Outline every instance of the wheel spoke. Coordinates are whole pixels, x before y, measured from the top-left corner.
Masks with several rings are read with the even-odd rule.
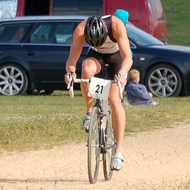
[[[175,80],[176,80],[176,78],[174,74],[170,74],[170,76],[169,74],[167,78],[169,82],[172,78]]]
[[[8,89],[8,85],[4,85],[3,89],[2,90],[3,92],[7,91],[5,90]]]
[[[152,83],[148,86],[153,87],[159,87],[159,83]]]
[[[155,94],[160,94],[158,93],[162,90],[163,91],[161,86],[157,86],[156,91],[155,89]]]
[[[13,90],[12,86],[9,86],[9,95],[13,95]]]
[[[23,84],[23,80],[15,80],[14,83],[17,84]]]
[[[19,87],[15,84],[13,84],[12,87],[17,91],[21,90],[20,89],[20,87]]]
[[[9,77],[10,75],[8,71],[8,69],[4,68],[3,71],[6,77]]]
[[[5,80],[6,80],[6,77],[1,74],[0,75],[0,79]]]
[[[159,80],[159,78],[153,75],[151,75],[150,79],[155,81],[158,82]]]
[[[14,76],[15,79],[19,77],[23,78],[21,77],[23,76],[19,73],[18,73],[15,75]]]
[[[163,98],[165,96],[167,96],[166,89],[165,87],[162,87],[162,94]]]
[[[14,71],[16,70],[12,67],[10,72],[10,76],[14,77],[12,76],[14,76]]]
[[[164,78],[167,78],[167,75],[168,71],[169,70],[165,69],[163,75]]]
[[[1,81],[0,84],[1,85],[6,85],[6,82],[5,81]]]
[[[163,77],[160,70],[157,70],[156,72],[159,78],[162,78]]]
[[[173,86],[176,87],[177,85],[175,81],[169,81],[168,84],[169,86]]]
[[[171,94],[174,90],[168,85],[166,86],[167,92],[168,90]]]

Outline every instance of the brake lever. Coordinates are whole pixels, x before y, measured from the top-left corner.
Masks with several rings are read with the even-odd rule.
[[[69,88],[73,87],[74,79],[74,72],[70,72],[69,75],[70,80],[68,84],[67,85],[67,89],[71,89]]]
[[[70,72],[69,75],[70,75],[69,79],[70,77],[70,81],[67,86],[67,89],[69,89],[69,93],[70,97],[72,97],[73,99],[74,95],[73,89],[74,85],[74,72]]]

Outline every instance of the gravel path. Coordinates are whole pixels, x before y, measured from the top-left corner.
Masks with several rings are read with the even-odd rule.
[[[89,184],[87,173],[87,152],[86,143],[74,144],[68,145],[47,150],[40,150],[9,154],[5,153],[0,157],[0,189],[7,190],[190,190],[190,124],[181,124],[168,129],[158,130],[151,132],[145,132],[137,134],[133,136],[126,137],[124,141],[124,146],[125,166],[121,171],[115,172],[111,181],[104,181],[102,169],[102,163],[100,166],[99,178],[97,183],[93,185]]]

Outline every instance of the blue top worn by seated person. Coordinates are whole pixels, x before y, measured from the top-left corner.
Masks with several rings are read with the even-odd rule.
[[[128,100],[132,105],[158,105],[158,103],[152,100],[145,86],[141,84],[140,84],[137,82],[129,82],[128,86],[127,84],[126,92]]]

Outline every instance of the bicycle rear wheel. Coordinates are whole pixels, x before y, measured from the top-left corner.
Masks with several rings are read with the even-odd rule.
[[[115,138],[112,126],[112,124],[111,111],[110,111],[106,125],[105,133],[104,138],[104,147],[105,151],[103,155],[103,164],[104,176],[105,180],[111,180],[113,173],[113,171],[111,169],[111,165],[113,156],[115,153],[115,146],[116,148]]]
[[[100,157],[100,153],[99,136],[99,126],[100,124],[99,111],[98,107],[94,107],[92,111],[91,119],[90,124],[89,132],[88,137],[88,172],[89,182],[92,183],[96,183],[98,175],[99,169]]]

